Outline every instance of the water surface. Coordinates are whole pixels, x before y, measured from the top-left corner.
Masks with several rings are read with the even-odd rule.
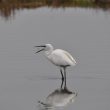
[[[10,19],[6,20],[2,17],[0,17],[0,110],[38,110],[38,101],[45,99],[48,95],[59,87],[61,82],[60,77],[60,73],[58,68],[53,66],[42,54],[35,55],[36,49],[33,47],[36,45],[48,43],[52,43],[55,48],[61,48],[69,51],[73,55],[77,62],[76,66],[72,68],[68,68],[67,75],[67,81],[68,89],[72,91],[78,91],[78,96],[75,102],[63,108],[64,110],[68,109],[69,110],[75,109],[73,110],[108,110],[110,107],[110,94],[109,96],[110,90],[110,57],[109,59],[110,53],[110,16],[109,11],[104,11],[99,9],[79,8],[72,8],[74,7],[66,8],[56,8],[40,7],[42,8],[26,10],[28,9],[16,11],[16,15]]]

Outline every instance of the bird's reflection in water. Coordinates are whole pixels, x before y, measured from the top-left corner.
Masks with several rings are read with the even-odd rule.
[[[63,86],[63,82],[62,80],[61,87],[60,88],[53,91],[53,92],[48,95],[44,102],[40,101],[38,101],[38,106],[39,110],[47,110],[54,109],[60,107],[64,107],[70,103],[74,102],[75,98],[76,100],[77,92],[73,91],[75,92],[73,92],[67,89],[67,88],[64,84],[64,88]]]

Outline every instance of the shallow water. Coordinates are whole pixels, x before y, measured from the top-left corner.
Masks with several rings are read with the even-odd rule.
[[[45,100],[46,97],[55,90],[59,88],[61,83],[59,69],[55,67],[41,54],[35,55],[36,50],[37,49],[33,47],[36,45],[48,43],[52,43],[55,48],[61,48],[69,51],[73,55],[77,62],[77,65],[74,67],[68,68],[67,73],[67,86],[70,91],[77,91],[78,95],[74,103],[72,103],[62,109],[67,110],[103,110],[109,110],[110,106],[110,85],[110,57],[110,16],[109,12],[106,12],[99,9],[71,8],[51,8],[43,7],[43,8],[28,10],[27,9],[16,11],[16,15],[7,21],[2,17],[0,17],[0,110],[39,110],[38,103],[39,100]]]

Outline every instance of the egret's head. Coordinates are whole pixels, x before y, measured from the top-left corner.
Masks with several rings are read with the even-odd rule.
[[[34,46],[40,48],[42,48],[35,53],[38,53],[42,51],[46,51],[53,50],[53,46],[50,44],[44,44],[46,45]]]
[[[53,46],[50,44],[45,44],[46,48],[45,46],[45,51],[53,50]]]

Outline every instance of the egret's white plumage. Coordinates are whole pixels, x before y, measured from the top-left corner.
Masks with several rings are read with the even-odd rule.
[[[60,49],[56,49],[54,50],[52,45],[50,44],[46,44],[45,51],[45,55],[51,62],[57,66],[74,66],[76,63],[75,59],[71,56],[71,54],[64,50]]]
[[[76,62],[73,58],[69,53],[65,51],[60,49],[55,49],[57,50],[54,50],[50,53],[52,54],[47,55],[46,53],[47,58],[54,64],[57,66],[73,66],[77,63]]]
[[[64,79],[62,69],[61,68],[65,69],[64,70],[64,74],[65,78],[66,81],[66,69],[65,71],[66,67],[70,66],[74,66],[76,63],[75,59],[73,58],[71,54],[64,50],[60,49],[54,49],[52,45],[50,44],[44,44],[46,45],[38,46],[34,46],[37,47],[41,47],[43,48],[35,53],[37,53],[41,51],[45,51],[45,56],[55,65],[60,67],[60,71],[62,76],[62,79]]]

